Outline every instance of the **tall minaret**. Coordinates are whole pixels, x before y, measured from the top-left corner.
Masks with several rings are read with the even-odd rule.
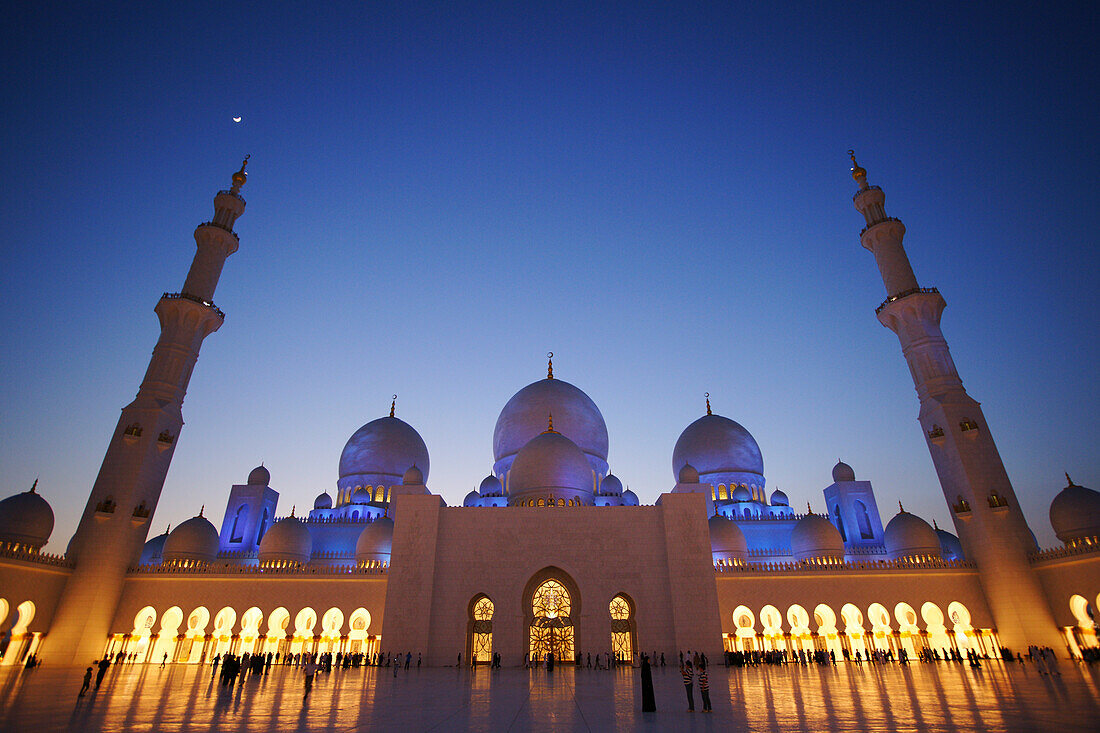
[[[866,171],[857,164],[851,150],[852,174],[859,188],[854,197],[854,204],[867,221],[860,235],[861,244],[873,253],[889,297],[875,310],[881,323],[898,335],[921,404],[919,420],[967,559],[975,561],[1002,644],[1017,650],[1034,643],[1060,649],[1063,644],[1048,603],[1027,556],[1037,548],[978,402],[966,393],[939,325],[946,302],[935,288],[920,288],[902,244],[905,228],[899,219],[885,215],[883,190],[866,182]]]
[[[103,653],[128,568],[138,560],[149,529],[150,518],[155,511],[182,425],[182,402],[204,338],[221,326],[225,315],[213,304],[214,293],[226,258],[238,250],[239,240],[232,227],[247,205],[239,192],[246,181],[247,156],[239,171],[233,174],[231,188],[216,193],[214,220],[199,225],[194,233],[198,249],[180,293],[165,293],[155,307],[162,331],[135,400],[123,409],[81,519],[66,553],[77,564],[65,587],[41,652],[45,658],[57,664],[75,663],[86,664]]]

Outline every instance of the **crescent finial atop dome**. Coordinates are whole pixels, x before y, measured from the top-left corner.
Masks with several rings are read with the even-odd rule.
[[[707,415],[711,415],[712,413],[711,405],[709,399],[709,392],[705,392],[706,406]]]
[[[30,493],[36,493],[36,489],[38,482],[38,477],[36,477],[29,492]],[[1067,476],[1068,478],[1068,473]]]
[[[901,500],[899,500],[899,510],[901,513],[905,513],[905,511]]]
[[[196,516],[200,517],[203,517],[203,511],[204,513],[205,504],[201,505],[199,514]]]
[[[395,408],[397,396],[398,395],[394,394],[391,401],[391,406],[389,416],[391,418],[395,417]]]
[[[548,366],[547,379],[554,379],[552,358],[554,354],[551,350],[547,354],[548,362]]]
[[[1070,487],[1075,486],[1074,482],[1073,482],[1068,473],[1069,472],[1065,472],[1065,474],[1067,481],[1067,485]],[[34,483],[37,483],[37,479],[36,482]],[[33,492],[33,487],[32,490]]]
[[[556,432],[553,427],[553,417],[551,411],[548,415],[548,427],[546,432],[552,433]]]
[[[250,154],[244,158],[240,169],[232,175],[232,181],[233,185],[231,189],[232,193],[236,194],[239,190],[247,181],[247,175],[245,169],[250,158]]]

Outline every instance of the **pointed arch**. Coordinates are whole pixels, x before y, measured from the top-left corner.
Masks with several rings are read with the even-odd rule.
[[[632,598],[624,593],[620,593],[613,597],[609,604],[609,612],[611,620],[611,645],[613,658],[619,663],[633,665],[635,650],[637,646],[636,621],[635,619],[636,607]]]
[[[493,620],[495,613],[495,605],[488,595],[481,593],[472,598],[468,604],[467,613],[467,632],[466,657],[471,664],[491,664],[493,657]]]
[[[559,567],[549,566],[534,574],[525,586],[521,600],[524,611],[527,640],[526,647],[533,660],[543,660],[549,654],[553,654],[555,660],[572,663],[579,643],[573,619],[579,618],[581,611],[581,597],[576,583],[571,576]]]

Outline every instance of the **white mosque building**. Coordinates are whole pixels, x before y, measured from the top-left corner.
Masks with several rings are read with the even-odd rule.
[[[671,446],[671,486],[652,506],[643,506],[609,469],[607,428],[599,408],[579,387],[548,374],[517,391],[500,412],[492,438],[495,464],[461,507],[450,507],[429,488],[430,452],[416,429],[391,413],[367,422],[348,439],[339,462],[335,492],[318,495],[311,511],[281,516],[271,474],[261,465],[230,490],[220,529],[201,512],[163,535],[147,537],[182,424],[181,403],[203,339],[224,321],[212,298],[226,259],[239,248],[234,223],[244,210],[245,165],[214,198],[215,216],[196,229],[197,254],[180,293],[166,293],[155,306],[163,330],[136,398],[123,410],[77,529],[62,557],[40,552],[53,530],[53,510],[35,487],[0,501],[0,654],[3,664],[17,664],[33,653],[54,664],[84,664],[106,652],[135,652],[141,662],[199,663],[226,652],[421,652],[428,665],[487,662],[495,652],[514,665],[526,655],[604,653],[633,663],[641,651],[701,650],[716,658],[725,650],[849,651],[942,649],[1021,650],[1034,643],[1073,655],[1098,644],[1094,614],[1100,599],[1100,493],[1070,482],[1051,502],[1050,521],[1063,547],[1040,551],[1025,520],[979,404],[965,392],[938,324],[946,301],[936,290],[919,286],[901,242],[906,228],[885,212],[883,193],[853,159],[854,203],[867,222],[860,239],[878,263],[888,297],[875,313],[898,336],[920,400],[919,420],[954,521],[954,534],[901,509],[884,527],[871,483],[838,461],[823,492],[827,514],[799,513],[781,490],[768,490],[762,450],[746,427],[707,408]],[[625,553],[630,562],[606,562]]]

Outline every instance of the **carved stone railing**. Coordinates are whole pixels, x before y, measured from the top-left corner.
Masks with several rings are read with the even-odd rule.
[[[1100,554],[1100,544],[1082,544],[1052,548],[1041,550],[1029,556],[1029,561],[1033,564],[1059,559],[1084,555]]]
[[[870,190],[882,191],[881,187],[876,185],[868,185],[867,187],[859,190],[853,195],[853,201],[861,195]]]
[[[75,564],[64,556],[41,552],[22,546],[14,546],[8,543],[2,543],[0,547],[0,557],[15,559],[38,564],[70,568]]]
[[[202,222],[199,226],[211,226],[225,231],[230,234],[239,242],[239,236],[229,227],[214,221],[210,221],[206,222]]]
[[[360,567],[352,562],[348,564],[316,566],[309,565],[290,567],[274,568],[251,565],[216,563],[186,567],[162,565],[139,565],[130,567],[128,572],[137,575],[151,574],[166,575],[293,575],[303,576],[314,575],[388,575],[388,565],[369,567]]]
[[[848,572],[894,570],[961,569],[975,569],[974,563],[969,561],[940,559],[921,562],[914,562],[902,560],[872,560],[852,562],[822,563],[818,564],[811,561],[800,562],[796,561],[788,562],[750,563],[743,565],[715,565],[715,571],[720,574],[739,573],[812,572]]]

